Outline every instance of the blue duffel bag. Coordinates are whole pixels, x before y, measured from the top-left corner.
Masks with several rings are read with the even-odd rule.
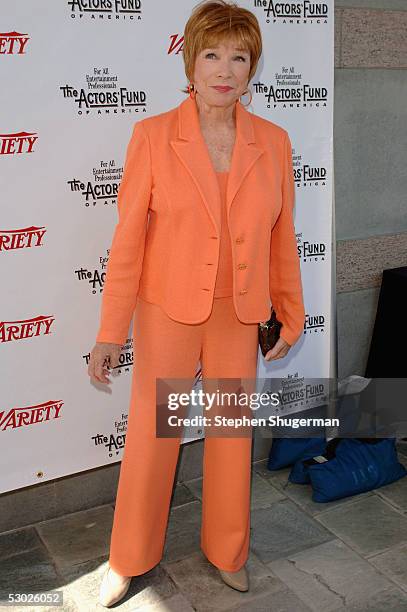
[[[307,459],[303,461],[302,469],[307,472],[313,489],[312,499],[316,502],[327,502],[375,489],[391,483],[407,475],[407,470],[398,460],[395,438],[345,438],[332,440],[327,453],[321,453],[315,458]]]
[[[309,458],[323,453],[326,448],[326,439],[321,437],[313,437],[309,438],[276,438],[273,440],[268,459],[267,468],[272,471],[277,470],[292,465],[300,459]]]
[[[325,450],[323,450],[318,454],[301,458],[295,462],[288,477],[289,481],[295,484],[309,484],[311,481],[308,467],[310,463],[317,463],[320,461],[325,461],[335,457],[335,451],[337,446],[341,440],[341,438],[335,438],[329,441],[325,441]]]
[[[308,484],[311,482],[309,474],[308,466],[306,466],[304,462],[301,458],[293,465],[288,478],[289,481],[295,484]]]
[[[303,459],[312,459],[312,457],[303,457],[295,462],[289,474],[288,479],[291,483],[298,484],[310,484],[311,480],[310,478],[308,466]]]
[[[269,453],[267,468],[272,471],[289,466],[294,466],[289,476],[291,482],[304,484],[310,482],[309,476],[300,461],[323,454],[327,451],[332,454],[336,446],[338,437],[327,444],[324,427],[319,432],[313,425],[312,430],[320,435],[311,437],[296,437],[290,434],[290,427],[274,427],[273,431],[281,436],[274,439]],[[338,436],[355,432],[359,429],[360,415],[359,399],[361,384],[366,382],[359,377],[350,377],[341,381],[341,387],[338,393],[335,415],[340,421]],[[300,418],[327,418],[327,404],[310,409],[306,409],[294,415]],[[353,386],[355,391],[351,393]],[[288,435],[284,436],[287,431]]]

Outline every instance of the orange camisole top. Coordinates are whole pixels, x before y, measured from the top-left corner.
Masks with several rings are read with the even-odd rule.
[[[216,172],[220,189],[222,210],[221,211],[221,229],[220,248],[219,263],[215,285],[214,297],[227,297],[233,295],[233,267],[231,245],[227,223],[226,202],[226,191],[229,172]]]

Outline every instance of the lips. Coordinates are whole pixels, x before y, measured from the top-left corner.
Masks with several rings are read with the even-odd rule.
[[[226,86],[214,86],[214,90],[215,89],[221,92],[227,92],[232,90],[232,87]]]

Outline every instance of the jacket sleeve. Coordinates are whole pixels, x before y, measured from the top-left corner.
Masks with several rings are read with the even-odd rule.
[[[281,329],[280,336],[287,342],[292,345],[299,339],[303,332],[305,315],[300,267],[300,261],[297,246],[293,217],[293,213],[295,198],[295,187],[292,157],[292,148],[289,136],[286,131],[283,146],[282,188],[282,207],[278,218],[271,232],[270,263],[269,284],[271,301],[275,309],[277,318],[283,325]]]
[[[123,175],[119,188],[117,201],[118,219],[114,232],[107,265],[101,304],[100,324],[95,341],[122,344],[125,343],[136,303],[143,259],[148,220],[148,209],[150,200],[152,179],[150,145],[142,120],[135,124],[127,149]]]

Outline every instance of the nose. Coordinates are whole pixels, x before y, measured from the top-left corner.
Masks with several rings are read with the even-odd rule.
[[[226,77],[228,77],[232,75],[232,67],[231,69],[232,64],[232,60],[225,59],[220,62],[219,69],[219,76]]]
[[[225,69],[220,69],[218,72],[218,77],[224,80],[225,80],[229,81],[232,75],[231,71],[227,68],[223,68]]]

